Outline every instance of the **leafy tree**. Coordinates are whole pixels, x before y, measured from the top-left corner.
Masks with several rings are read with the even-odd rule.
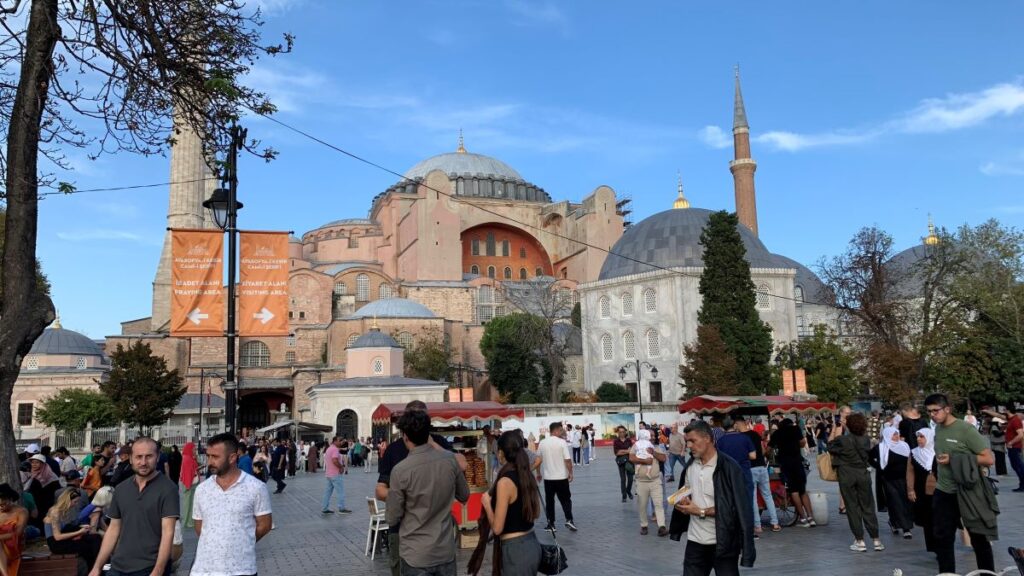
[[[756,308],[755,286],[751,278],[749,264],[745,259],[745,249],[738,228],[739,223],[735,214],[720,211],[712,214],[702,232],[700,242],[704,249],[703,257],[704,267],[698,289],[702,297],[702,305],[698,315],[699,326],[714,326],[728,354],[734,359],[737,391],[744,394],[762,394],[768,390],[771,380],[770,360],[772,351],[771,329],[761,320]],[[721,380],[696,381],[697,386],[708,385]]]
[[[738,369],[736,360],[721,337],[718,328],[713,325],[699,325],[697,331],[697,341],[684,347],[685,363],[679,367],[679,375],[686,387],[686,396],[713,395],[735,395],[740,393],[740,386],[737,379]]]
[[[61,0],[0,0],[0,12],[4,25],[0,31],[0,132],[6,145],[0,161],[4,187],[0,195],[7,208],[0,271],[0,414],[7,414],[22,360],[54,316],[54,307],[36,272],[39,186],[53,185],[60,193],[74,192],[74,184],[55,181],[38,166],[41,157],[63,169],[68,169],[67,148],[86,148],[91,158],[107,152],[127,151],[149,155],[165,152],[178,132],[190,129],[202,135],[208,159],[227,149],[226,131],[245,109],[262,115],[275,112],[265,95],[241,83],[253,62],[261,55],[273,55],[290,50],[292,38],[286,35],[284,45],[262,46],[257,29],[261,23],[259,14],[240,0],[161,2],[104,2]],[[0,460],[0,481],[19,486],[12,422],[0,417],[0,444],[6,452]],[[256,142],[246,142],[246,148],[269,159],[273,150],[256,151]],[[9,18],[20,13],[26,18]]]
[[[450,381],[451,369],[451,357],[450,352],[436,334],[431,333],[421,338],[404,352],[404,364],[405,374],[409,377],[440,381]]]
[[[485,358],[487,368],[491,382],[500,393],[508,397],[513,403],[524,403],[544,397],[541,378],[542,372],[538,350],[539,342],[544,338],[547,325],[543,319],[533,315],[521,313],[514,313],[495,318],[487,323],[480,344],[481,351]]]
[[[860,376],[855,367],[856,359],[853,353],[843,347],[836,335],[823,325],[815,325],[812,336],[777,349],[777,355],[783,367],[805,369],[808,392],[817,396],[824,401],[846,404],[858,395],[861,389]]]
[[[601,402],[616,403],[624,403],[631,402],[631,396],[626,387],[616,383],[610,382],[603,382],[596,390],[597,401]]]
[[[43,400],[37,412],[37,416],[42,423],[60,430],[70,431],[84,429],[89,422],[96,426],[110,426],[117,425],[118,421],[113,404],[109,397],[98,391],[77,388],[67,388]]]
[[[505,282],[502,288],[505,301],[520,312],[534,317],[522,336],[535,347],[543,369],[542,375],[547,386],[547,392],[537,391],[538,397],[547,397],[549,402],[558,402],[558,389],[564,378],[567,338],[556,335],[556,325],[571,317],[573,306],[570,290],[554,278],[537,278],[532,280],[517,282]]]
[[[153,354],[149,343],[136,342],[127,348],[120,344],[111,355],[111,370],[108,381],[100,383],[100,391],[113,402],[116,415],[120,421],[146,429],[164,423],[187,390],[177,369],[168,371],[165,358]]]

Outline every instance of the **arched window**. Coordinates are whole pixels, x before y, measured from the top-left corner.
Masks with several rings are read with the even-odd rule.
[[[379,287],[379,299],[389,299],[393,297],[393,293],[392,286],[383,282]]]
[[[544,272],[542,268],[541,267],[537,267],[535,271],[535,276],[538,277],[542,277],[544,274]]]
[[[346,344],[346,348],[351,347],[360,336],[360,334],[358,333],[352,333],[348,338]]]
[[[610,334],[605,334],[601,336],[602,356],[603,361],[611,361],[613,358],[613,351],[612,338]]]
[[[269,366],[270,362],[270,354],[268,346],[261,341],[256,340],[244,343],[241,348],[240,366],[245,367],[262,367]]]
[[[520,268],[519,273],[519,278],[522,280],[526,280],[528,277],[528,273],[526,269],[527,268]]]
[[[625,316],[629,316],[633,315],[634,310],[633,303],[633,296],[632,292],[626,292],[621,295],[621,304],[622,314]]]
[[[359,274],[356,279],[356,301],[365,302],[369,300],[369,276],[365,274]]]
[[[505,267],[503,271],[503,275],[504,279],[509,280],[513,279],[512,278],[512,271],[511,267]]]
[[[801,285],[796,285],[794,288],[794,298],[798,303],[802,303],[804,300],[804,291]]]
[[[610,299],[606,296],[602,296],[599,300],[599,314],[602,319],[610,318]]]
[[[470,273],[474,275],[479,275],[479,268],[476,264],[472,265],[470,269]]]
[[[632,331],[626,331],[623,335],[624,354],[626,359],[636,359],[635,337]]]
[[[489,266],[487,270],[487,276],[493,280],[496,276],[496,268],[493,266]]]
[[[373,359],[372,364],[372,370],[374,375],[382,375],[384,371],[384,362],[382,358],[378,357]]]
[[[477,256],[475,255],[480,255],[480,239],[473,239],[471,242],[471,251],[472,255]]]
[[[650,313],[657,311],[657,295],[655,289],[649,288],[644,291],[644,300],[645,312]]]
[[[336,295],[347,295],[347,285],[342,282],[336,282],[333,289],[333,293]]]
[[[661,353],[660,344],[660,338],[658,333],[655,329],[651,329],[646,332],[647,348],[649,358],[655,358],[660,357]]]
[[[767,283],[762,283],[757,287],[756,302],[757,308],[761,310],[769,310],[771,306],[771,294],[770,289]]]
[[[509,257],[511,252],[511,248],[510,241],[506,240],[502,240],[502,257]]]
[[[408,332],[399,332],[395,338],[399,345],[408,350],[412,348],[414,340],[412,335]]]

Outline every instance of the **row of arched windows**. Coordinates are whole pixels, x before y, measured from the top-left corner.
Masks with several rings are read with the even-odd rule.
[[[502,272],[502,279],[509,280],[513,279],[513,268],[505,266]],[[486,270],[487,277],[494,279],[497,279],[497,269],[493,266],[488,266]],[[518,277],[520,280],[524,280],[528,279],[528,272],[526,268],[520,268],[518,271]],[[480,267],[474,264],[470,268],[470,273],[474,275],[480,275]],[[537,267],[535,270],[535,277],[544,276],[542,267]]]
[[[644,341],[648,358],[657,358],[661,356],[661,350],[660,335],[656,329],[650,328],[644,334]],[[624,353],[626,359],[632,360],[637,358],[636,338],[632,331],[628,330],[622,334],[622,342]],[[610,361],[614,359],[614,352],[613,339],[610,333],[606,333],[601,336],[601,352],[603,361]]]
[[[642,294],[644,310],[647,314],[657,312],[657,291],[653,288],[646,288]],[[620,309],[623,316],[632,316],[634,313],[634,302],[632,292],[624,292],[620,297]],[[599,300],[598,305],[600,318],[605,319],[611,318],[611,298],[608,296],[602,296]]]

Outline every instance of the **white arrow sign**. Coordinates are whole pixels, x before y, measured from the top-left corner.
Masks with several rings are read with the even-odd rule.
[[[260,312],[253,314],[253,317],[260,320],[262,324],[266,324],[276,316],[273,313],[265,307],[263,307]]]
[[[201,320],[208,319],[210,314],[201,313],[200,309],[196,308],[190,312],[187,316],[188,320],[189,320],[196,325],[200,324]]]

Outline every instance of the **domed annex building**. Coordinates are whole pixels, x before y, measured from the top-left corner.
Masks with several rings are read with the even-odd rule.
[[[698,288],[703,266],[700,237],[712,210],[690,207],[680,180],[673,208],[650,216],[630,227],[612,248],[596,280],[578,286],[582,307],[585,389],[594,391],[605,381],[624,384],[635,397],[639,392],[645,402],[675,401],[684,391],[677,367],[684,362],[683,347],[696,340],[697,315],[702,303]],[[814,324],[836,325],[837,313],[824,303],[825,287],[813,272],[794,260],[773,253],[759,240],[754,182],[756,163],[750,156],[749,128],[737,73],[733,129],[735,159],[730,162],[740,231],[756,292],[756,306],[762,320],[770,326],[775,343],[788,342],[810,333]],[[635,366],[637,359],[658,368],[658,378],[653,378],[649,368],[643,367],[639,391]],[[624,381],[619,369],[626,368]]]
[[[37,339],[23,361],[18,379],[14,387],[11,402],[16,438],[38,438],[46,427],[36,417],[36,412],[46,398],[64,389],[71,388],[99,390],[99,383],[108,379],[110,364],[99,343],[80,333],[62,328],[59,318]]]
[[[597,280],[605,254],[585,245],[612,246],[623,234],[623,215],[615,191],[604,185],[592,190],[578,203],[556,200],[503,161],[467,150],[460,135],[457,150],[425,159],[406,171],[404,178],[374,197],[366,217],[335,219],[290,239],[289,319],[292,336],[238,339],[239,427],[262,427],[284,417],[341,428],[340,413],[345,412],[344,429],[369,432],[370,414],[384,396],[395,397],[396,380],[378,390],[361,384],[359,405],[342,406],[336,400],[341,382],[353,378],[347,352],[375,328],[405,349],[430,338],[450,349],[452,363],[463,366],[462,383],[476,386],[475,398],[488,399],[484,360],[478,347],[486,321],[514,310],[503,286],[539,281],[574,299],[577,283]],[[154,283],[152,316],[122,323],[122,334],[108,337],[108,346],[143,339],[184,374],[191,394],[201,394],[202,381],[217,396],[222,396],[226,342],[224,337],[169,337],[170,291],[169,244],[167,240]],[[206,170],[193,134],[183,134],[175,144],[171,162],[172,184],[167,228],[213,228],[213,223],[200,204],[211,194],[207,187],[188,184]],[[333,397],[330,410],[313,405],[316,398]],[[573,371],[581,385],[581,361],[575,360]],[[422,400],[443,400],[433,395]]]

